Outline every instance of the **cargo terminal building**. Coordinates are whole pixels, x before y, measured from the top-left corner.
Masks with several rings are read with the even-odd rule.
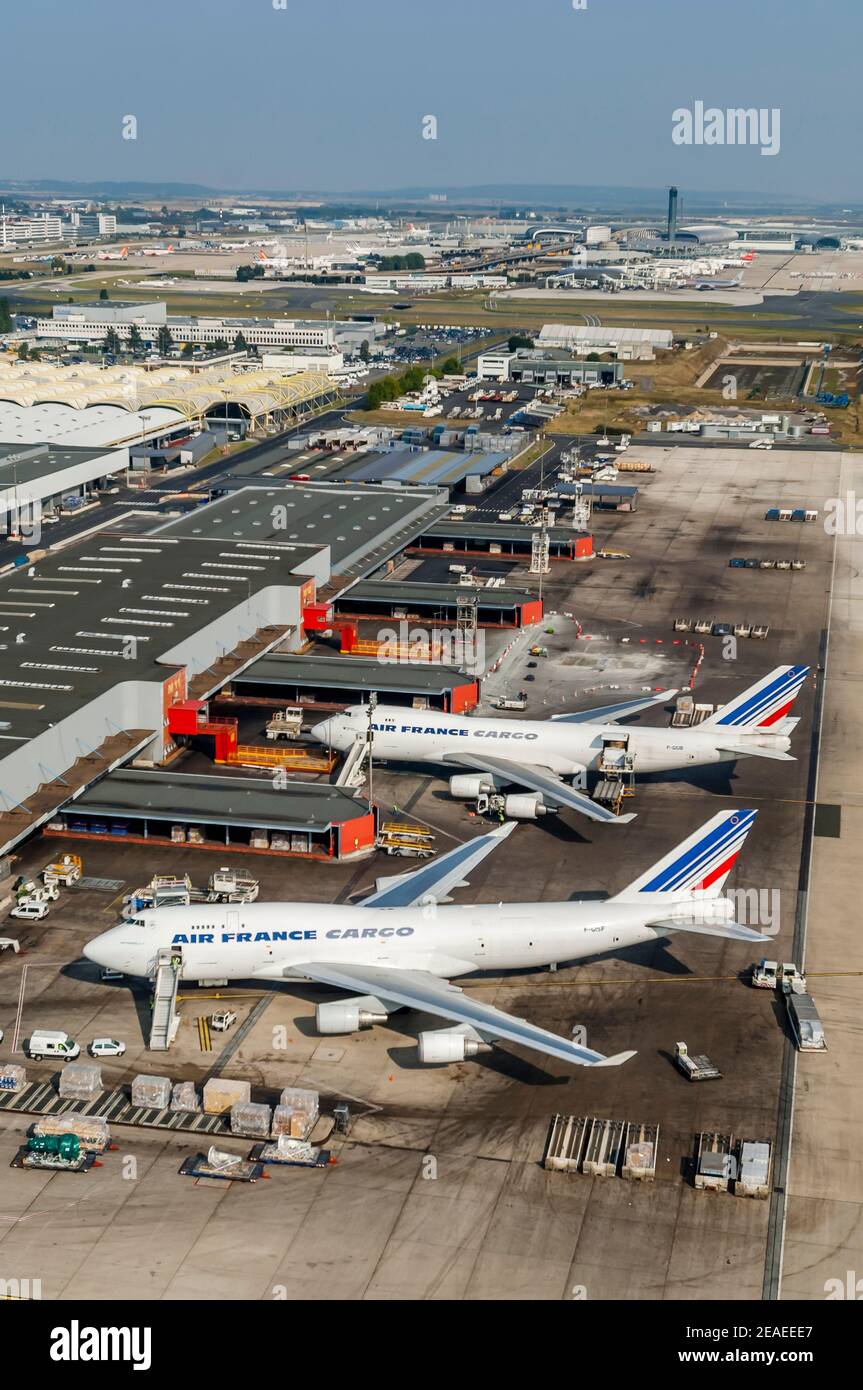
[[[311,489],[288,483],[265,489],[250,488],[147,533],[103,530],[0,577],[0,621],[6,646],[0,678],[0,854],[8,851],[108,774],[135,759],[154,769],[176,752],[171,710],[190,699],[204,701],[273,647],[298,648],[304,643],[304,612],[340,574],[354,578],[372,572],[445,512],[444,495],[432,490],[356,492],[320,484]],[[290,531],[280,525],[275,503],[294,519]]]

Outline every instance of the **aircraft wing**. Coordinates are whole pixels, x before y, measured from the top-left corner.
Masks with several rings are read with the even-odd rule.
[[[624,824],[634,819],[635,813],[617,815],[593,800],[585,793],[577,791],[548,769],[522,764],[494,756],[479,755],[460,751],[445,753],[443,760],[447,765],[455,764],[494,774],[510,782],[544,794],[553,802],[577,811],[596,821],[619,824]]]
[[[516,822],[512,821],[495,830],[462,844],[416,869],[402,874],[376,879],[376,892],[361,901],[358,905],[364,908],[410,907],[430,898],[439,903],[448,901],[447,894],[450,889],[467,886],[467,875],[515,829]]]
[[[578,712],[557,714],[552,716],[553,721],[576,723],[606,723],[613,722],[658,704],[668,703],[677,693],[677,688],[618,703],[601,706]]]
[[[400,969],[377,965],[337,965],[329,963],[304,963],[297,966],[297,973],[320,983],[368,995],[405,1007],[439,1016],[455,1023],[468,1025],[486,1040],[512,1042],[577,1065],[604,1066],[620,1065],[636,1054],[631,1051],[608,1057],[467,996],[459,987],[425,971]]]

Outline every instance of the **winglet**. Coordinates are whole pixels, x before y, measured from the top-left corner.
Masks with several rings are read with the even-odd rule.
[[[594,1067],[605,1067],[618,1066],[624,1064],[636,1055],[636,1050],[622,1052],[602,1059],[596,1062],[589,1064]]]

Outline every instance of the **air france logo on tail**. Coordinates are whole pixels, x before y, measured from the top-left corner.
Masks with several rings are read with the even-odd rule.
[[[779,667],[719,711],[707,722],[726,727],[730,726],[753,729],[764,729],[774,725],[788,714],[801,688],[809,670],[808,666]]]
[[[653,893],[718,892],[733,867],[757,813],[753,810],[737,810],[716,817],[652,870],[638,886],[641,893]]]

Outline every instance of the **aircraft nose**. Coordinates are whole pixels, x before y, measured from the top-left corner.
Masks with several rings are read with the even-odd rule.
[[[311,735],[320,742],[326,744],[331,742],[334,722],[332,718],[328,718],[313,726],[310,730]]]
[[[108,968],[125,970],[128,966],[131,954],[128,945],[124,948],[118,940],[114,928],[99,935],[85,944],[83,948],[83,954],[89,960],[103,968]]]

